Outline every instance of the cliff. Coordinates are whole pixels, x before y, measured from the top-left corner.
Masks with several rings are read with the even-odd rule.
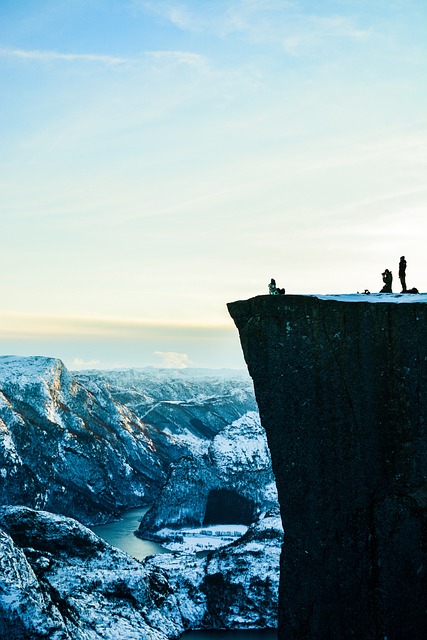
[[[262,423],[266,431],[278,490],[285,535],[281,558],[279,601],[279,639],[341,640],[346,637],[367,640],[420,640],[427,637],[427,581],[426,577],[427,523],[427,299],[423,296],[261,296],[227,305],[239,331],[243,351],[254,385]]]
[[[116,516],[121,510],[153,501],[166,478],[166,469],[156,452],[156,442],[165,437],[151,429],[126,407],[114,400],[108,390],[95,384],[83,386],[70,373],[60,360],[52,358],[2,356],[0,360],[0,504],[26,505],[72,516],[85,523],[103,522]]]
[[[188,629],[251,629],[274,628],[277,623],[278,561],[283,533],[278,513],[272,511],[255,524],[237,541],[202,558],[186,553],[149,555],[143,563],[111,546],[75,520],[60,515],[19,507],[0,507],[0,639],[5,640],[174,640]]]
[[[25,507],[0,507],[0,637],[5,640],[114,640],[121,638],[136,640],[171,640],[180,637],[184,629],[178,603],[164,571],[145,569],[142,564],[125,553],[110,546],[77,521],[66,517]]]
[[[164,544],[177,537],[182,538],[181,527],[223,524],[240,524],[249,525],[258,519],[261,513],[278,507],[277,495],[265,433],[260,424],[258,413],[249,412],[226,427],[212,440],[207,451],[199,451],[195,448],[193,453],[171,465],[168,478],[158,497],[142,520],[137,535],[143,538],[151,538]]]
[[[230,423],[256,408],[251,379],[246,373],[189,370],[184,372],[169,370],[126,370],[70,373],[60,360],[40,356],[28,357],[0,356],[0,505],[22,505],[51,511],[76,518],[85,524],[109,521],[125,509],[154,502],[166,480],[170,464],[195,451],[207,450],[212,439]]]

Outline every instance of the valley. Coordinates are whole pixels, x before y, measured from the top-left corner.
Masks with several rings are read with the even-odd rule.
[[[30,638],[38,638],[28,615],[28,575],[34,592],[41,594],[38,615],[50,633],[57,623],[60,637],[85,638],[90,627],[93,638],[116,638],[122,615],[137,628],[140,615],[158,639],[175,638],[188,631],[224,631],[275,629],[277,620],[278,565],[283,534],[278,509],[277,494],[265,435],[261,427],[251,381],[244,371],[141,370],[69,372],[60,361],[47,358],[8,358],[0,358],[0,442],[2,515],[0,525],[3,534],[1,551],[6,579],[0,582],[0,612],[3,632],[16,639],[25,627]],[[137,582],[150,585],[145,596],[134,596]],[[84,553],[72,542],[77,532],[84,543]],[[128,594],[136,601],[130,615]],[[110,586],[120,574],[120,589]],[[31,533],[41,527],[37,540]],[[61,593],[61,607],[55,593]],[[95,548],[96,564],[91,560]]]

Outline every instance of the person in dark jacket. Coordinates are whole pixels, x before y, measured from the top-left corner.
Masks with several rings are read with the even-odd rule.
[[[402,293],[406,293],[407,292],[406,281],[406,269],[407,263],[404,256],[403,255],[400,259],[399,266],[399,278],[401,283],[402,289]]]
[[[392,293],[392,273],[390,270],[386,269],[385,270],[382,274],[382,277],[384,284],[383,288],[381,289],[381,293]]]
[[[280,295],[278,294],[284,295],[285,293],[285,289],[283,288],[277,288],[276,283],[274,278],[272,278],[268,286],[270,295]]]

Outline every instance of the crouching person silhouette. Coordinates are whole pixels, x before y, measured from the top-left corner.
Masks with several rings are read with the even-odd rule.
[[[383,293],[392,293],[392,279],[393,279],[391,270],[386,269],[385,270],[382,274],[382,278],[384,283],[384,285],[380,292]]]

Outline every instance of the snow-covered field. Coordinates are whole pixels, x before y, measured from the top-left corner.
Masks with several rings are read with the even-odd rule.
[[[248,527],[244,525],[217,525],[207,526],[200,528],[183,528],[178,530],[165,528],[159,531],[158,535],[166,541],[162,545],[167,549],[173,551],[193,553],[221,548],[240,538],[247,531]]]
[[[355,293],[351,294],[326,294],[328,295],[313,294],[309,297],[315,297],[322,300],[333,300],[341,302],[363,302],[376,303],[380,302],[397,303],[427,303],[427,293],[412,294],[390,293],[372,293],[368,294],[360,293]]]

